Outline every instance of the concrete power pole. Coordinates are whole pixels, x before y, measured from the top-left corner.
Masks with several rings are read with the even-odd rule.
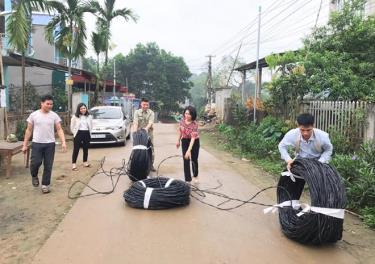
[[[259,65],[259,57],[260,39],[260,35],[261,17],[261,6],[259,7],[258,22],[258,29],[257,44],[256,63],[256,82],[255,87],[254,100],[253,105],[254,103],[253,110],[253,118],[254,124],[256,121],[256,106],[258,91],[260,89],[259,80],[260,82]]]
[[[209,55],[205,57],[207,57],[209,58],[208,65],[208,70],[207,87],[207,100],[211,107],[211,105],[213,101],[213,95],[212,78],[212,57],[216,57],[212,55]]]

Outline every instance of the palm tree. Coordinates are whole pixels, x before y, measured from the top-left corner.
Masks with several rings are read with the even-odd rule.
[[[71,79],[71,75],[72,61],[82,56],[86,53],[87,47],[85,43],[86,37],[86,24],[84,18],[84,13],[95,13],[96,11],[89,3],[83,2],[80,0],[66,0],[62,1],[47,1],[48,7],[56,11],[56,13],[46,27],[45,36],[46,40],[51,44],[55,44],[62,54],[67,57],[68,61],[68,111],[71,112],[72,95],[71,86],[72,86]]]
[[[94,105],[96,105],[98,101],[98,96],[100,84],[99,81],[101,79],[102,75],[100,71],[100,53],[105,51],[106,49],[105,39],[104,35],[105,33],[99,31],[98,33],[94,32],[92,34],[91,43],[97,56],[97,60],[96,79],[96,87],[94,95]]]
[[[10,46],[17,51],[21,53],[22,57],[22,81],[21,104],[21,114],[24,114],[25,88],[25,54],[28,48],[29,44],[29,39],[31,32],[31,21],[32,11],[38,10],[42,11],[46,10],[46,0],[20,0],[12,7],[13,11],[7,20],[7,34],[9,39],[8,41]]]
[[[121,17],[125,19],[125,21],[129,21],[131,18],[135,22],[137,21],[137,17],[131,9],[125,8],[115,10],[115,4],[116,0],[106,0],[103,8],[98,1],[95,0],[91,2],[92,7],[96,9],[98,13],[97,27],[101,29],[100,31],[104,33],[103,35],[105,38],[105,66],[108,62],[108,57],[109,43],[111,36],[110,27],[111,29],[111,21],[117,17]]]

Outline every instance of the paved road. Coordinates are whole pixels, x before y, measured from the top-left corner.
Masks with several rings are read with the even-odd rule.
[[[125,205],[122,195],[129,185],[129,180],[124,177],[120,181],[115,193],[107,196],[95,196],[79,199],[35,257],[33,263],[91,264],[100,263],[110,264],[115,263],[174,263],[203,263],[234,263],[356,263],[356,260],[337,245],[320,248],[303,246],[287,239],[280,232],[277,215],[263,215],[262,208],[254,205],[248,205],[231,212],[220,211],[192,200],[190,205],[184,208],[159,211],[137,210]],[[220,160],[201,148],[200,157],[200,184],[201,188],[217,186],[217,180],[222,183],[221,192],[240,198],[246,198],[255,193],[258,189]],[[167,156],[180,153],[175,147],[175,125],[157,124],[155,131],[156,163]],[[90,149],[90,154],[99,157],[105,155],[107,159],[106,169],[120,166],[122,158],[129,158],[131,145],[129,141],[125,148]],[[170,159],[161,167],[160,174],[169,177],[183,179],[182,159]],[[109,179],[103,176],[93,177],[89,185],[105,190],[110,188]],[[259,199],[265,203],[275,203],[263,194]],[[209,202],[218,202],[210,198]]]

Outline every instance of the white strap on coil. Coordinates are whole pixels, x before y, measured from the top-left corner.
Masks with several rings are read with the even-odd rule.
[[[171,178],[166,182],[165,187],[166,188],[168,188],[170,185],[174,180],[175,179]]]
[[[142,145],[136,145],[134,146],[133,146],[132,150],[147,150],[148,148],[146,146]]]
[[[299,217],[302,216],[304,214],[309,212],[313,212],[322,214],[337,218],[342,219],[344,219],[345,211],[345,209],[329,208],[315,207],[304,203],[305,204],[301,204],[301,207],[304,209],[296,215]]]
[[[289,171],[284,171],[286,172],[282,172],[281,175],[284,176],[290,177],[290,179],[294,182],[296,181],[295,178],[304,179],[303,177],[296,175],[293,174]]]
[[[318,213],[337,218],[342,219],[344,219],[345,209],[330,208],[326,208],[311,206],[305,203],[301,204],[299,200],[291,200],[293,201],[288,200],[283,202],[279,204],[274,205],[270,207],[263,209],[264,214],[266,214],[270,212],[274,213],[276,212],[278,208],[288,207],[292,206],[296,210],[302,207],[304,209],[296,215],[299,217],[306,213],[313,212]]]
[[[142,181],[137,181],[145,188],[146,188],[146,184],[141,180]]]
[[[148,209],[149,204],[152,193],[153,192],[153,188],[146,188],[144,199],[144,208],[147,209]]]
[[[292,209],[297,209],[301,207],[299,200],[287,200],[289,201],[285,201],[279,204],[276,204],[270,207],[263,209],[264,214],[266,214],[270,212],[274,213],[276,212],[278,208],[288,207],[292,206],[294,208]]]

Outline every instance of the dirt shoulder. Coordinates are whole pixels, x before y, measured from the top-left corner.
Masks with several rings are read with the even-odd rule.
[[[40,188],[36,188],[31,185],[31,177],[28,169],[24,167],[24,154],[18,154],[12,157],[12,175],[7,179],[3,170],[1,168],[0,177],[0,263],[4,264],[13,263],[30,263],[33,257],[51,234],[73,205],[75,201],[68,198],[68,190],[74,181],[79,180],[86,182],[90,181],[91,176],[97,169],[99,165],[99,160],[90,160],[92,167],[88,168],[79,167],[79,171],[71,171],[71,157],[72,145],[70,141],[68,145],[68,153],[62,153],[59,145],[57,146],[53,170],[51,187],[52,192],[48,194],[42,194]],[[83,185],[79,185],[74,190],[74,194],[82,192]],[[43,165],[39,172],[39,176],[41,176]],[[79,159],[81,159],[82,152],[81,150]]]
[[[248,181],[262,189],[271,186],[277,186],[279,175],[273,175],[263,170],[258,166],[254,165],[251,161],[244,160],[240,157],[236,156],[225,150],[223,145],[224,141],[218,134],[218,131],[212,126],[206,126],[201,129],[201,136],[200,136],[203,148],[233,168],[238,173],[244,177]],[[375,263],[375,231],[365,226],[359,218],[350,214],[346,213],[345,218],[344,225],[343,240],[337,243],[338,246],[343,248],[347,251],[362,263]],[[272,189],[266,192],[269,197],[275,201],[276,201],[276,192]],[[255,171],[256,177],[251,177],[249,171]]]

